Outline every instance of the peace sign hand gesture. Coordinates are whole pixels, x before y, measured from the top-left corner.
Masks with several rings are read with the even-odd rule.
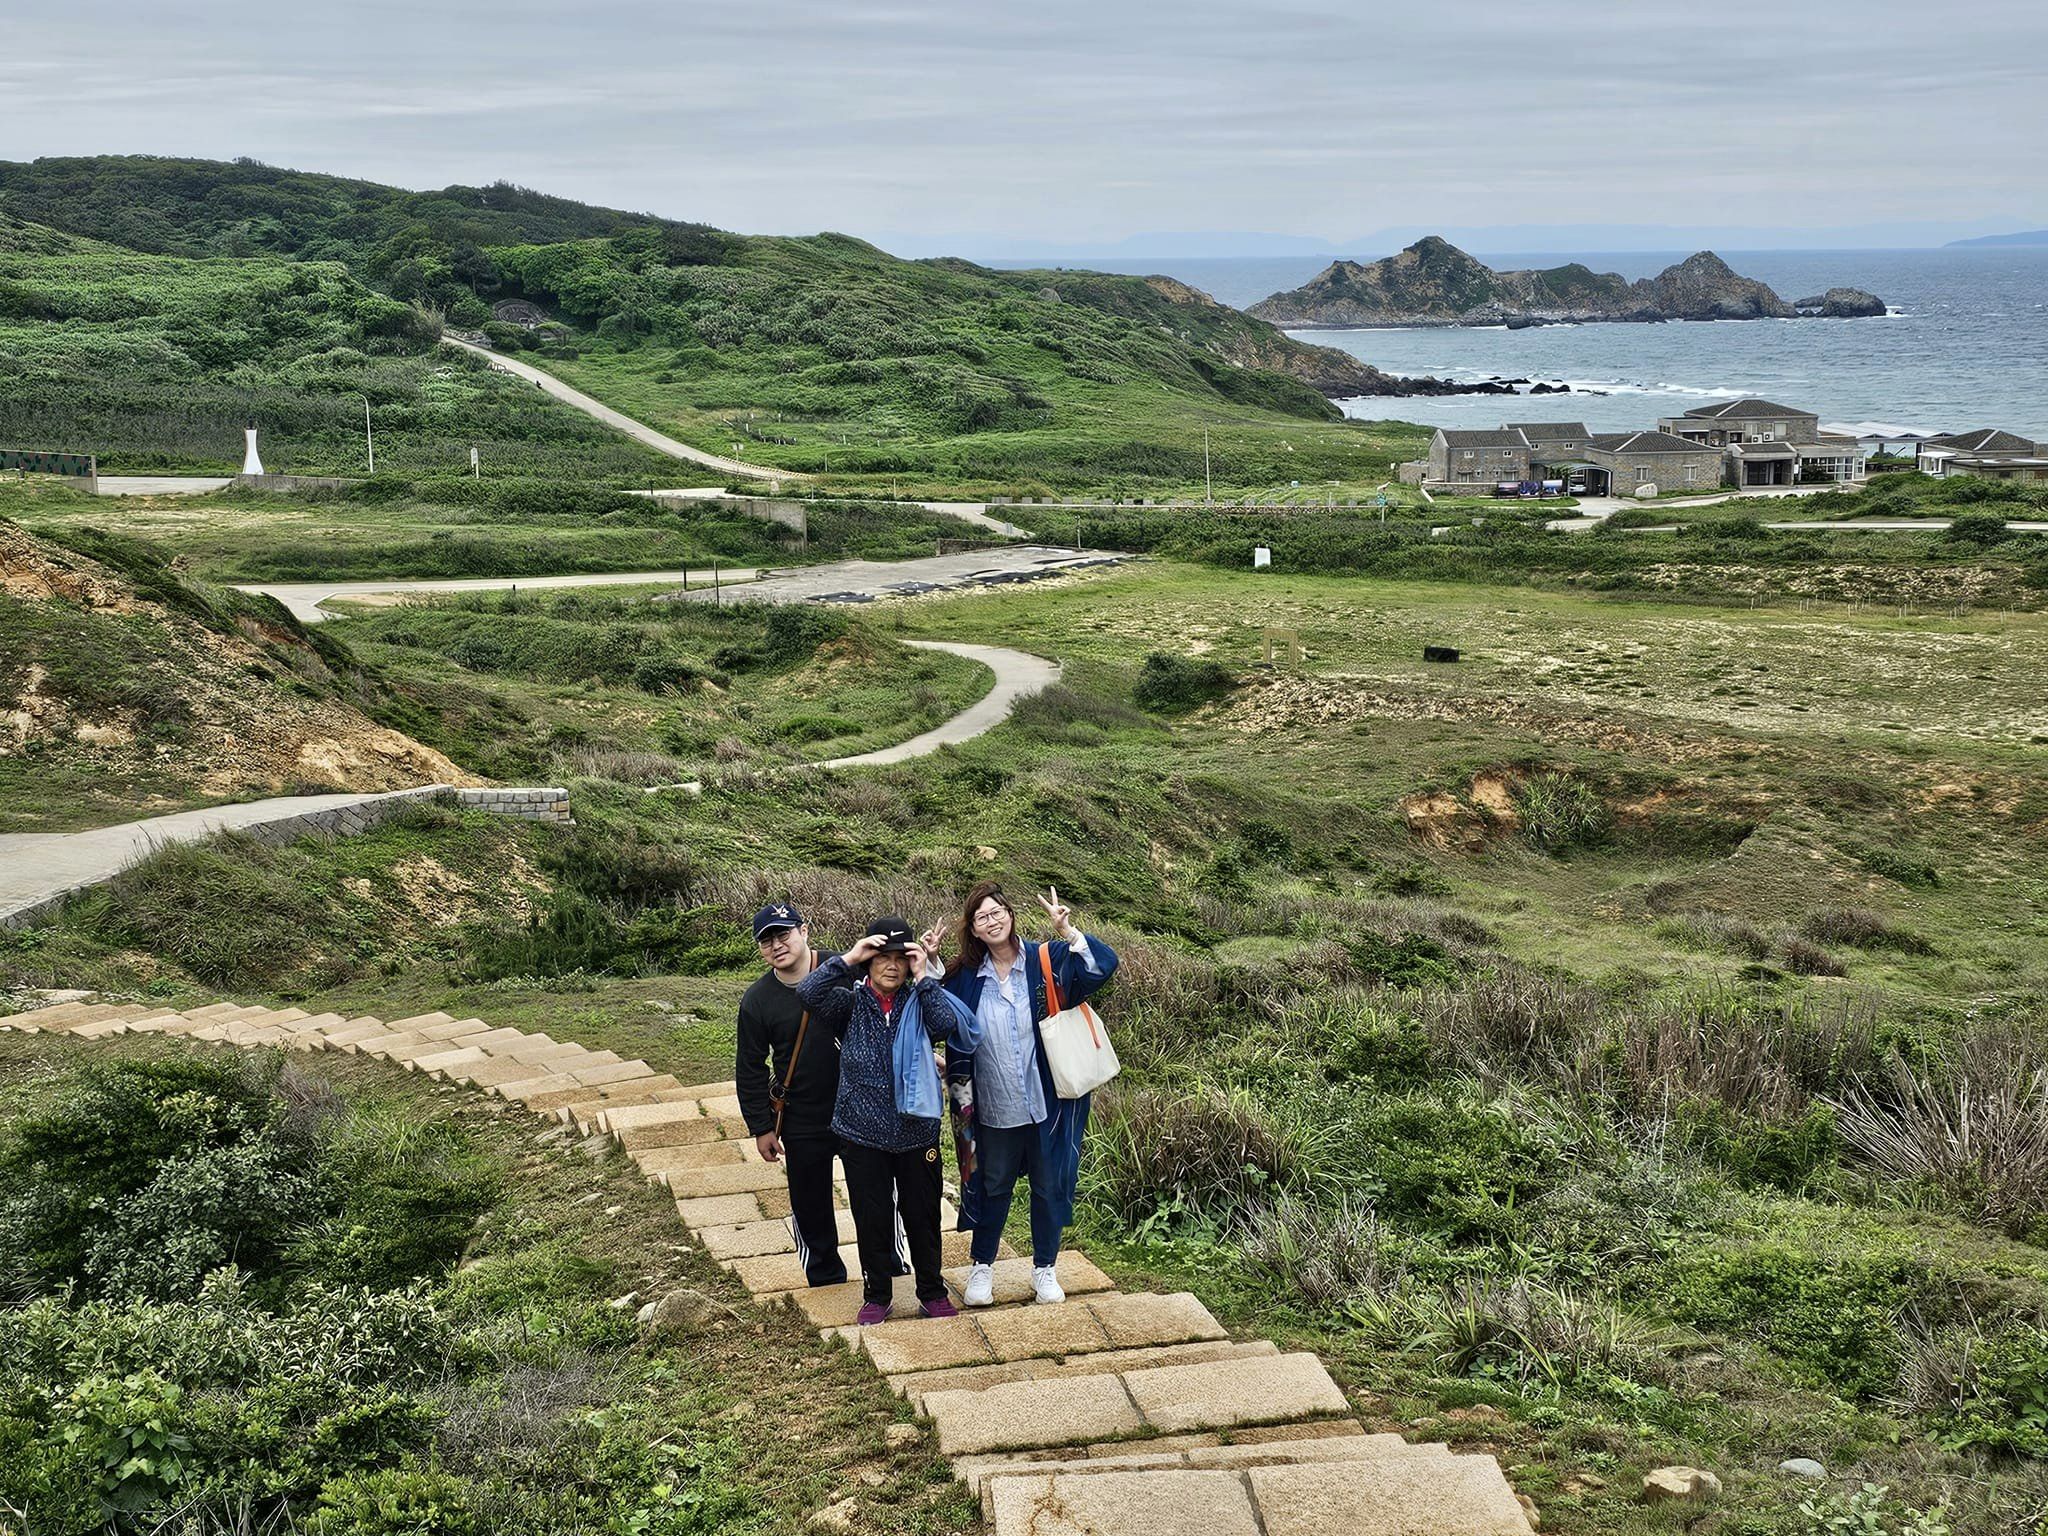
[[[936,965],[941,957],[941,948],[947,925],[945,919],[941,918],[922,934],[919,941],[928,965]]]
[[[1049,896],[1041,895],[1036,898],[1047,913],[1060,937],[1070,942],[1077,937],[1077,930],[1073,927],[1070,908],[1060,901],[1056,887],[1049,887]]]

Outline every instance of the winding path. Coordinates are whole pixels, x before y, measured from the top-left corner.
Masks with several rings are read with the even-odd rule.
[[[444,335],[441,343],[483,358],[491,367],[533,383],[546,393],[659,452],[742,478],[773,481],[808,481],[812,474],[753,464],[708,453],[674,439],[576,389],[546,371],[475,344]]]
[[[0,928],[30,922],[73,893],[104,882],[164,846],[202,841],[225,831],[251,831],[289,837],[318,831],[340,836],[373,829],[401,803],[424,796],[449,795],[505,813],[535,819],[566,819],[567,793],[561,789],[498,790],[426,786],[412,790],[277,797],[176,813],[72,833],[0,833]],[[1019,700],[1059,682],[1062,668],[1055,662],[1007,648],[954,642],[906,641],[906,645],[958,655],[990,667],[996,685],[976,703],[939,725],[901,743],[859,755],[791,767],[831,770],[892,764],[924,756],[984,734],[1005,720]],[[686,787],[664,784],[647,792]]]

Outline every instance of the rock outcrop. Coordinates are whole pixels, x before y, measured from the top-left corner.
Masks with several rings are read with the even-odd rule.
[[[1650,278],[1631,282],[1614,273],[1598,273],[1578,262],[1547,269],[1496,271],[1439,237],[1430,236],[1389,258],[1368,264],[1339,260],[1301,288],[1271,296],[1248,311],[1282,328],[1344,328],[1371,326],[1527,325],[1557,323],[1794,318],[1806,308],[1785,303],[1766,283],[1739,275],[1712,252],[1700,252]],[[1857,290],[1836,289],[1816,302],[1816,314],[1883,314],[1883,302]],[[1829,298],[1838,300],[1837,310],[1825,308]]]
[[[1880,317],[1888,313],[1884,301],[1867,291],[1849,287],[1833,287],[1824,294],[1797,300],[1794,306],[1801,315],[1828,318],[1859,318]]]

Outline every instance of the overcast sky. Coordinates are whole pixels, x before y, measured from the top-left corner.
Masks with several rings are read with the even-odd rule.
[[[303,5],[220,0],[7,0],[0,52],[0,158],[109,152],[233,156],[420,187],[503,179],[579,198],[752,232],[852,231],[899,246],[933,240],[1039,249],[1161,230],[1247,230],[1345,240],[1382,227],[1576,223],[1826,227],[1918,220],[1989,227],[2048,222],[2048,7],[2035,0],[1721,0],[1685,5],[1632,0],[1172,0],[1036,0],[994,7],[969,0],[671,0],[380,0]]]

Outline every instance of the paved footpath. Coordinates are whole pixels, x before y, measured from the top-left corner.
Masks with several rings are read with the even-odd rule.
[[[647,1180],[665,1188],[696,1243],[762,1305],[795,1306],[828,1346],[854,1348],[928,1421],[957,1476],[978,1492],[993,1536],[1530,1536],[1530,1511],[1492,1457],[1367,1431],[1316,1355],[1232,1335],[1192,1293],[1124,1293],[1077,1249],[1063,1252],[1058,1267],[1066,1302],[1031,1304],[1030,1261],[1003,1250],[995,1267],[997,1305],[948,1319],[922,1319],[899,1283],[896,1318],[865,1330],[851,1325],[862,1300],[860,1282],[808,1289],[795,1251],[782,1168],[760,1161],[729,1082],[687,1084],[643,1060],[439,1012],[394,1021],[219,1003],[186,1010],[67,1002],[0,1020],[0,1027],[89,1038],[146,1032],[239,1046],[360,1053],[467,1087],[610,1140]],[[967,1277],[966,1233],[945,1234],[946,1279],[956,1298]],[[858,1271],[843,1181],[835,1189],[847,1265]],[[856,1490],[832,1506],[839,1529],[863,1523]]]
[[[964,643],[908,640],[903,643],[916,648],[946,652],[988,665],[995,677],[995,687],[977,703],[938,726],[897,745],[854,756],[822,761],[808,766],[824,769],[887,765],[928,755],[946,746],[971,740],[1003,722],[1020,699],[1055,685],[1063,674],[1058,663],[1008,648]]]
[[[774,481],[802,482],[815,478],[810,474],[748,463],[699,450],[666,435],[576,389],[546,371],[482,346],[444,336],[441,343],[483,358],[491,367],[531,382],[546,393],[659,452],[741,478]]]

